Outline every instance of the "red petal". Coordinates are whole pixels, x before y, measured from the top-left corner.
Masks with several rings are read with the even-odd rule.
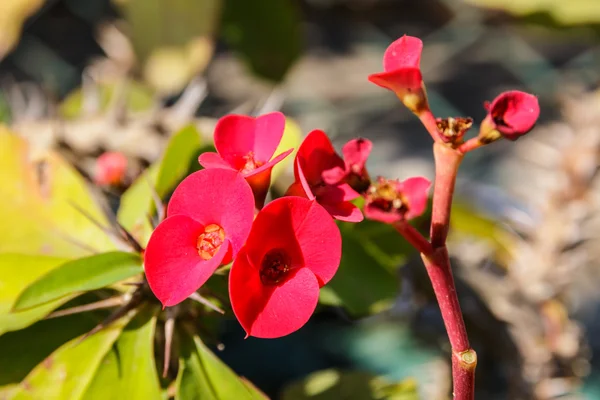
[[[204,152],[198,157],[198,161],[201,166],[205,168],[217,168],[234,169],[234,166],[225,161],[221,157],[218,153],[210,152]]]
[[[417,68],[402,68],[392,71],[373,74],[369,75],[368,79],[373,83],[384,88],[394,91],[399,96],[404,96],[408,90],[413,92],[421,90],[422,82],[422,76],[420,70]]]
[[[314,274],[306,268],[297,269],[294,274],[281,284],[272,286],[263,285],[257,269],[251,265],[243,250],[236,259],[231,269],[229,279],[229,291],[232,308],[237,318],[248,335],[261,338],[275,338],[287,335],[301,328],[309,319],[316,307],[319,295],[319,285]]]
[[[407,67],[419,68],[422,49],[423,45],[422,41],[418,38],[405,35],[390,44],[386,50],[384,55],[383,62],[384,71],[388,72]]]
[[[427,179],[423,177],[414,177],[407,179],[401,183],[401,189],[407,200],[409,205],[409,209],[405,215],[405,219],[408,220],[419,216],[423,214],[427,207],[428,197],[428,191],[432,183]]]
[[[257,161],[266,162],[270,160],[278,146],[281,140],[285,126],[285,116],[279,112],[273,112],[255,118],[243,115],[230,114],[224,117],[219,120],[215,128],[214,136],[215,146],[222,158],[232,165],[238,166],[240,157],[248,155],[251,151]]]
[[[227,239],[212,259],[204,260],[200,257],[196,246],[198,237],[203,231],[203,225],[196,221],[184,215],[174,215],[161,222],[151,236],[145,251],[144,262],[146,277],[153,292],[164,306],[174,306],[187,298],[209,279],[228,252],[230,245]]]
[[[296,156],[301,165],[307,181],[311,186],[316,185],[322,182],[322,174],[325,170],[329,170],[337,166],[344,169],[345,165],[341,157],[336,153],[334,148],[326,134],[320,130],[312,130],[306,137],[300,147]],[[297,170],[295,166],[295,173],[296,179],[298,179]]]
[[[300,183],[306,197],[310,200],[316,199],[315,197],[305,175],[304,170],[301,165],[299,158],[296,158],[295,169],[296,174],[296,178]]]
[[[489,107],[489,113],[494,121],[497,125],[497,129],[506,137],[513,140],[530,131],[534,126],[539,116],[540,110],[538,100],[536,96],[520,91],[508,91],[497,96]]]
[[[341,235],[339,229],[329,214],[327,210],[316,202],[298,198],[293,203],[288,201],[286,206],[290,208],[292,221],[296,237],[304,258],[304,266],[310,269],[317,277],[321,286],[325,285],[336,274],[341,258]]]
[[[232,257],[234,257],[245,242],[251,227],[254,216],[254,199],[251,187],[241,175],[235,171],[226,169],[215,168],[202,170],[194,173],[185,178],[175,190],[168,205],[168,216],[180,214],[189,216],[204,225],[217,224],[223,228],[226,236],[232,244]]]
[[[346,176],[346,170],[340,167],[335,167],[331,169],[324,171],[322,174],[323,181],[328,184],[333,185],[340,183]]]
[[[337,220],[348,222],[360,222],[364,219],[363,215],[361,211],[358,207],[353,204],[349,202],[340,202],[335,204],[327,203],[322,203],[322,206],[328,211],[331,216]]]

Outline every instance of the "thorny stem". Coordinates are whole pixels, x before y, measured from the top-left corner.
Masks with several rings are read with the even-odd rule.
[[[420,252],[433,288],[443,319],[452,349],[453,396],[455,400],[474,400],[474,380],[477,361],[476,353],[470,346],[456,290],[447,249],[446,242],[449,227],[451,206],[458,168],[463,158],[464,153],[437,141],[434,145],[434,153],[436,173],[434,188],[431,225],[430,230],[431,241],[429,242],[415,229],[406,222],[395,224],[396,229]]]

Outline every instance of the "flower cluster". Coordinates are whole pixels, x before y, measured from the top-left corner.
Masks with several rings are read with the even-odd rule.
[[[220,266],[232,263],[229,275],[229,295],[234,314],[249,336],[272,338],[286,335],[304,326],[316,308],[320,289],[333,278],[340,264],[342,243],[341,235],[335,220],[357,223],[363,220],[363,212],[357,205],[362,203],[365,217],[397,226],[400,231],[407,232],[407,221],[424,214],[427,204],[430,181],[423,177],[415,177],[400,181],[380,177],[372,180],[365,166],[373,145],[368,139],[354,139],[343,145],[341,157],[322,130],[311,131],[301,144],[293,161],[294,181],[283,196],[266,203],[273,167],[290,155],[293,149],[275,155],[285,130],[285,117],[279,111],[255,117],[229,114],[219,120],[214,131],[215,153],[202,153],[198,161],[205,168],[188,176],[174,191],[167,208],[167,216],[154,231],[145,250],[145,271],[149,286],[164,306],[174,306],[194,294]],[[368,77],[371,81],[395,92],[402,102],[420,118],[436,143],[459,155],[503,137],[513,140],[531,130],[539,114],[539,107],[535,96],[516,91],[504,93],[487,106],[488,115],[482,123],[479,136],[466,142],[462,139],[474,121],[469,118],[435,118],[429,107],[420,68],[422,43],[419,39],[405,36],[392,43],[384,55],[384,72]]]

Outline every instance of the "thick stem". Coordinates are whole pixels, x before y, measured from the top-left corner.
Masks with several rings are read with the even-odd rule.
[[[431,242],[434,249],[445,246],[446,239],[448,234],[452,201],[456,179],[457,172],[464,155],[464,154],[441,143],[434,143],[433,148],[435,163],[435,177],[433,198],[431,228],[430,232]]]
[[[460,153],[464,153],[463,154],[476,149],[485,145],[485,143],[481,141],[479,137],[474,137],[461,144],[457,149]]]
[[[448,254],[446,246],[435,248],[431,255],[421,255],[433,287],[435,295],[439,305],[452,349],[453,392],[455,400],[474,400],[474,379],[477,360],[476,353],[470,346],[456,291]]]

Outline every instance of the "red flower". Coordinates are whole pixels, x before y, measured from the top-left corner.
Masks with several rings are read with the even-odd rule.
[[[413,177],[401,182],[397,180],[387,180],[383,178],[379,178],[378,182],[372,185],[367,192],[364,211],[367,218],[380,221],[386,223],[393,223],[402,220],[408,220],[420,216],[426,210],[428,197],[428,190],[431,185],[430,181],[423,177]]]
[[[279,112],[273,112],[255,118],[248,116],[231,114],[220,119],[215,127],[214,140],[217,153],[208,152],[201,154],[198,160],[201,165],[206,168],[221,168],[232,169],[240,172],[251,186],[255,196],[256,205],[259,209],[263,206],[270,183],[271,173],[272,168],[291,153],[293,149],[288,150],[272,158],[281,140],[285,127],[285,116]]]
[[[329,170],[324,171],[322,175],[324,181],[328,184],[336,184],[342,182],[348,183],[356,192],[361,193],[367,190],[370,184],[370,180],[369,175],[366,169],[366,162],[372,149],[372,142],[366,139],[361,138],[354,139],[345,144],[342,150],[345,167],[336,166]]]
[[[330,281],[338,269],[341,257],[341,236],[338,228],[325,209],[315,202],[299,197],[283,197],[269,203],[265,208],[258,213],[245,246],[235,260],[230,272],[229,283],[229,292],[233,311],[248,335],[263,338],[272,338],[284,336],[297,330],[306,323],[316,308],[320,288]]]
[[[368,79],[372,82],[387,89],[394,91],[400,100],[412,111],[417,114],[424,110],[429,109],[422,79],[422,75],[420,69],[420,61],[423,44],[421,40],[415,37],[405,35],[392,43],[387,49],[384,54],[383,62],[384,72],[370,75]]]
[[[99,185],[118,185],[123,182],[127,171],[127,166],[128,162],[126,157],[120,152],[105,152],[98,157],[96,161],[96,169],[94,179],[95,183]]]
[[[345,164],[341,157],[336,153],[330,141],[324,132],[319,130],[314,130],[307,135],[300,147],[296,156],[294,167],[295,181],[287,191],[286,195],[305,197],[311,200],[315,199],[336,219],[349,222],[359,222],[364,218],[359,208],[350,202],[360,196],[346,182],[339,182],[335,184],[326,184],[324,177],[328,171],[339,169],[345,170]]]
[[[520,91],[508,91],[502,93],[494,99],[491,104],[485,104],[488,111],[488,115],[482,123],[482,131],[487,131],[491,129],[497,130],[501,135],[510,140],[515,140],[527,133],[533,128],[539,116],[540,110],[538,100],[536,96]]]
[[[172,306],[184,300],[208,280],[216,268],[231,261],[237,254],[245,242],[251,227],[254,215],[254,201],[251,188],[239,173],[223,169],[210,169],[196,172],[187,177],[176,189],[169,203],[167,212],[168,216],[155,230],[149,240],[145,253],[144,261],[146,276],[151,289],[164,306]]]

